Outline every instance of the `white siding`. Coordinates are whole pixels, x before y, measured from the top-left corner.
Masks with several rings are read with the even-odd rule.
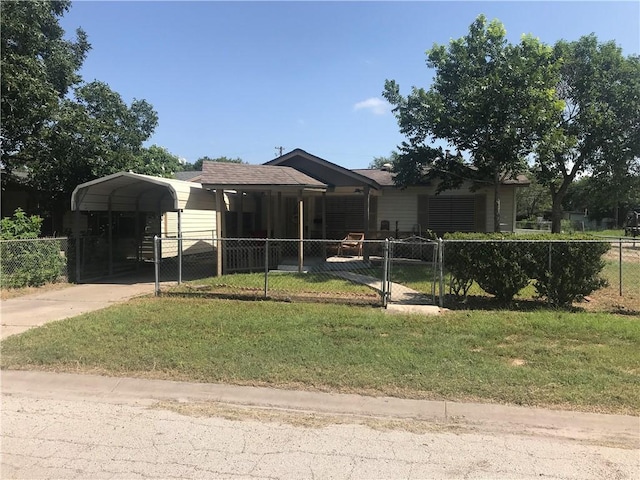
[[[183,254],[186,255],[209,252],[213,250],[216,231],[216,212],[211,210],[184,210],[181,217],[183,242]],[[163,215],[162,222],[162,237],[167,238],[177,238],[177,212],[168,212]],[[172,257],[177,255],[177,242],[163,241],[162,258]]]

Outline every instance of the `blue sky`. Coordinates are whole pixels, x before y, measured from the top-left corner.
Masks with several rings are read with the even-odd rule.
[[[285,153],[297,147],[348,168],[365,168],[374,157],[388,155],[403,140],[394,117],[381,99],[385,79],[396,79],[405,95],[413,85],[428,88],[434,73],[425,66],[425,51],[435,43],[442,44],[466,34],[469,24],[481,13],[504,22],[510,41],[517,42],[522,33],[531,33],[550,45],[559,39],[574,40],[593,31],[601,41],[615,40],[627,55],[640,53],[640,1],[617,2],[242,2],[76,1],[60,22],[69,35],[79,26],[87,32],[92,48],[81,71],[84,81],[104,80],[128,102],[135,98],[148,100],[159,114],[159,125],[150,141],[191,162],[204,155],[238,157],[250,163],[262,163],[276,157],[276,147],[283,146]]]

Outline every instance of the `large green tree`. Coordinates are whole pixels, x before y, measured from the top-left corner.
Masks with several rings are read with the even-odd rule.
[[[131,169],[133,172],[148,175],[171,178],[175,172],[182,171],[184,167],[181,162],[179,157],[170,153],[167,149],[156,145],[153,145],[147,148],[142,148],[140,152],[136,155],[135,162]]]
[[[380,156],[374,157],[372,161],[369,163],[368,168],[371,169],[379,169],[383,168],[387,164],[394,165],[399,158],[398,152],[393,151],[387,156]]]
[[[157,124],[157,114],[145,100],[135,100],[128,106],[119,94],[113,91],[104,83],[96,81],[75,88],[74,98],[63,98],[56,114],[43,129],[37,141],[30,144],[25,148],[24,156],[30,158],[28,183],[42,197],[40,213],[51,217],[54,230],[61,230],[61,215],[68,207],[71,194],[77,185],[99,177],[122,171],[136,170],[140,166],[145,164],[145,153],[142,145],[150,136]]]
[[[564,101],[565,107],[555,118],[554,128],[548,131],[536,150],[537,174],[540,182],[548,186],[552,196],[552,231],[559,232],[563,210],[562,205],[570,186],[579,175],[587,173],[603,180],[607,178],[610,189],[609,196],[618,207],[623,200],[624,193],[630,186],[628,180],[637,167],[640,154],[640,60],[638,56],[624,56],[620,48],[613,42],[600,43],[594,35],[588,35],[574,42],[559,41],[554,49],[557,62],[561,65],[560,76],[556,89],[558,98]]]
[[[400,147],[400,157],[396,165],[396,180],[402,184],[418,182],[426,176],[438,176],[441,180],[439,190],[460,186],[467,179],[478,185],[493,185],[494,197],[494,229],[500,232],[500,186],[504,179],[514,176],[525,168],[525,159],[551,120],[563,106],[554,95],[557,73],[552,49],[530,35],[523,36],[518,44],[507,43],[505,27],[497,20],[488,21],[482,14],[470,25],[468,34],[445,45],[434,45],[427,53],[427,66],[435,69],[435,76],[429,90],[414,87],[408,96],[403,97],[395,81],[386,81],[383,95],[393,106],[400,130],[408,138]],[[469,155],[472,168],[467,168],[460,155],[447,155],[429,144],[436,139],[440,139]]]
[[[64,30],[58,25],[58,20],[68,9],[71,3],[67,0],[58,1],[40,0],[20,1],[4,0],[0,2],[1,72],[1,162],[8,174],[16,167],[29,163],[30,159],[22,154],[30,144],[37,144],[41,133],[57,110],[60,101],[67,93],[70,87],[79,83],[81,79],[77,72],[83,62],[90,47],[85,34],[81,29],[76,30],[76,41],[64,40]]]
[[[66,201],[75,187],[79,184],[99,177],[136,168],[141,154],[143,142],[149,138],[157,124],[157,114],[145,100],[135,100],[128,106],[119,95],[102,82],[94,81],[75,89],[75,98],[64,98],[57,113],[44,130],[37,148],[29,149],[27,155],[32,158],[30,184],[51,199]]]

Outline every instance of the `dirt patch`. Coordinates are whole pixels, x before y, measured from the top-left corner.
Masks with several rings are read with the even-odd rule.
[[[367,426],[376,430],[400,430],[415,433],[443,432],[445,431],[461,433],[470,429],[458,424],[453,420],[443,423],[413,419],[405,420],[371,416],[339,415],[261,407],[232,405],[210,402],[206,403],[161,402],[154,404],[152,408],[172,411],[186,416],[197,417],[218,417],[234,421],[254,421],[287,424],[297,427],[310,428],[321,428],[342,424]]]
[[[28,287],[12,289],[6,289],[4,288],[0,290],[0,300],[6,300],[23,296],[35,294],[64,289],[74,285],[69,283],[52,283],[37,287]]]
[[[527,363],[524,359],[516,358],[512,359],[510,359],[509,362],[510,365],[515,367],[522,366],[526,365]]]

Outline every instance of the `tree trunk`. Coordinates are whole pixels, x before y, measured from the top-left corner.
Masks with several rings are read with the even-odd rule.
[[[500,187],[500,181],[499,174],[496,174],[494,178],[494,232],[501,232],[501,228],[500,221],[501,217],[500,204],[500,195],[499,191]]]
[[[553,200],[552,207],[552,216],[551,233],[561,233],[561,223],[563,211],[562,206],[562,202],[559,196],[556,195]]]

